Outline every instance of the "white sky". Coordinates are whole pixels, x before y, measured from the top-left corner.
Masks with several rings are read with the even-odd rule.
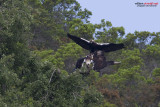
[[[90,18],[91,23],[100,23],[101,19],[105,19],[106,21],[110,21],[114,27],[118,27],[122,26],[125,28],[125,32],[128,33],[134,33],[135,30],[140,31],[159,32],[160,32],[160,0],[76,0],[79,2],[83,9],[85,8],[91,11],[92,13],[91,20]],[[158,1],[158,6],[156,7],[138,7],[134,4],[138,2],[148,3],[152,2],[157,3]]]

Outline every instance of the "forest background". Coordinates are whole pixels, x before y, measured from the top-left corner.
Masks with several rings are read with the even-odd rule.
[[[92,14],[92,12],[86,9],[82,9],[79,3],[75,0],[1,0],[0,3],[0,106],[5,107],[34,107],[32,106],[41,107],[41,106],[48,107],[48,106],[55,107],[131,107],[160,107],[160,32],[150,32],[146,31],[140,32],[136,31],[132,33],[125,34],[125,28],[112,26],[112,23],[104,19],[103,18],[99,24],[92,24],[89,20]],[[89,52],[83,49],[68,38],[67,37],[67,32],[89,40],[93,39],[97,42],[110,43],[125,43],[125,49],[119,50],[114,52],[106,53],[107,60],[121,61],[121,64],[107,67],[102,70],[104,75],[100,77],[98,72],[92,70],[88,76],[79,74],[79,72],[86,72],[86,69],[80,69],[73,73],[72,74],[77,59],[88,54]]]

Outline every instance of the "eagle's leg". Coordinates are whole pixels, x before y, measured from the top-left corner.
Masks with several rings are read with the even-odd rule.
[[[97,70],[98,73],[99,71],[99,73],[100,78],[103,74],[103,71]]]

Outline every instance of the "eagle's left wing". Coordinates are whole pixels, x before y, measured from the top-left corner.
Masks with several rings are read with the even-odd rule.
[[[90,44],[91,45],[89,41],[82,38],[81,38],[71,35],[69,33],[66,35],[76,43],[82,47],[83,48],[89,50],[91,50]]]

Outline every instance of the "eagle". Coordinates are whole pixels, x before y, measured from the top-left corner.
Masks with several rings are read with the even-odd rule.
[[[104,55],[105,52],[110,52],[122,49],[123,47],[124,49],[124,44],[122,43],[118,44],[110,43],[97,43],[94,41],[93,40],[89,41],[83,38],[78,37],[70,34],[68,32],[67,36],[71,39],[77,44],[81,46],[83,48],[90,51],[90,54],[83,58],[78,59],[76,65],[75,69],[80,69],[85,63],[88,69],[90,69],[89,65],[92,64],[93,64],[93,65],[92,69],[98,71],[96,72],[100,72],[100,70],[110,65],[120,64],[120,62],[110,61],[106,61],[106,57]]]

